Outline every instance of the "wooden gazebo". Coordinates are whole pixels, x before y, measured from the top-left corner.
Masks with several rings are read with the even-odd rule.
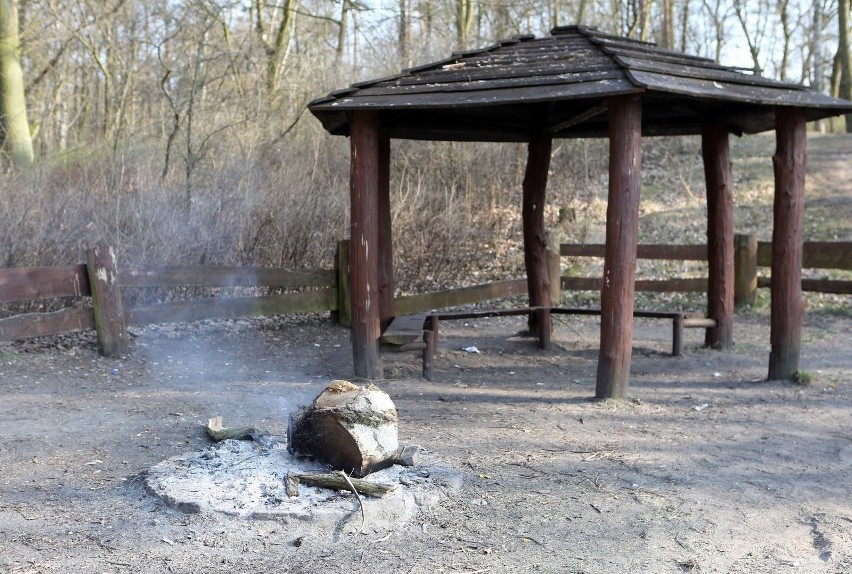
[[[706,179],[709,276],[708,316],[716,321],[706,343],[722,350],[732,346],[734,258],[733,197],[729,136],[776,130],[774,223],[772,261],[770,379],[791,379],[798,370],[804,307],[801,290],[801,272],[806,151],[805,122],[852,111],[851,101],[835,99],[794,84],[783,83],[635,40],[609,35],[588,26],[556,27],[548,37],[523,36],[479,50],[453,54],[450,58],[407,70],[398,75],[357,84],[311,102],[309,108],[331,134],[351,137],[351,234],[350,275],[354,375],[370,379],[383,376],[378,344],[383,329],[394,318],[392,248],[389,190],[390,141],[394,138],[463,141],[528,142],[528,158],[523,188],[524,243],[530,306],[550,307],[543,208],[553,138],[610,137],[610,152],[604,276],[601,287],[601,331],[596,396],[621,397],[627,393],[633,331],[633,305],[641,172],[641,136],[701,134]]]

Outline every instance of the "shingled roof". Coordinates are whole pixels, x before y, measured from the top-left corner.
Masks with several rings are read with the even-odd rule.
[[[633,93],[642,94],[644,135],[698,134],[707,123],[725,123],[734,134],[759,132],[775,128],[775,106],[804,107],[809,121],[852,111],[852,102],[832,98],[797,84],[779,82],[705,59],[659,48],[654,44],[602,33],[588,26],[556,27],[548,37],[521,36],[483,49],[453,54],[450,58],[403,71],[400,75],[355,84],[312,102],[308,107],[332,135],[349,135],[349,111],[371,109],[380,111],[382,125],[393,138],[475,141],[527,141],[531,133],[544,131],[556,137],[591,137],[607,135],[606,97]]]

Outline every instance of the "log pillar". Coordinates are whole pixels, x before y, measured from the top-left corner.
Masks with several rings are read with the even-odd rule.
[[[641,176],[641,99],[638,95],[608,98],[610,156],[609,161],[609,181],[604,272],[601,289],[601,331],[596,390],[596,398],[623,398],[627,395],[632,346],[634,289]]]
[[[734,293],[734,233],[733,186],[728,129],[721,125],[708,125],[702,129],[702,151],[706,184],[709,281],[707,314],[716,321],[716,327],[706,330],[705,345],[715,349],[730,350],[733,345]]]
[[[385,133],[380,133],[378,152],[379,169],[378,194],[378,288],[380,323],[382,332],[386,329],[395,315],[394,292],[393,248],[390,197],[390,152],[391,148],[390,139]]]
[[[548,266],[547,239],[544,223],[544,213],[546,190],[552,147],[552,139],[550,135],[533,135],[529,143],[526,169],[523,181],[522,217],[524,245],[524,254],[528,285],[529,303],[530,307],[550,307],[550,275]],[[536,312],[529,315],[529,326],[530,332],[538,335],[540,348],[545,348],[549,346],[552,329],[552,319],[549,311]]]
[[[802,108],[777,108],[776,113],[776,152],[773,158],[775,181],[771,266],[771,348],[768,372],[768,380],[792,380],[799,369],[804,307],[801,285],[801,271],[803,244],[804,193],[806,162],[806,115]]]
[[[351,118],[350,145],[351,149],[350,200],[350,283],[352,318],[353,367],[355,376],[362,378],[381,378],[383,373],[379,347],[381,331],[379,293],[379,242],[380,150],[379,117],[376,111],[353,111]]]

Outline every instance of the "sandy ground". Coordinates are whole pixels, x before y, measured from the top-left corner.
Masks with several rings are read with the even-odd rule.
[[[722,353],[700,349],[701,331],[688,331],[685,357],[670,357],[670,323],[637,320],[629,402],[593,401],[598,329],[596,318],[559,322],[552,349],[540,352],[530,339],[510,336],[523,326],[514,318],[444,324],[434,383],[419,379],[417,355],[393,356],[385,363],[389,379],[379,382],[399,407],[401,441],[424,445],[428,460],[462,473],[463,487],[389,532],[368,525],[360,536],[302,520],[249,520],[217,514],[187,514],[165,507],[142,487],[145,470],[169,457],[209,446],[203,426],[209,416],[222,415],[229,424],[254,424],[283,435],[288,412],[309,401],[329,381],[352,373],[348,332],[317,318],[209,323],[151,328],[137,333],[131,355],[122,361],[98,357],[89,339],[71,339],[61,346],[5,345],[0,354],[0,573],[260,572],[472,573],[569,572],[831,572],[852,572],[852,318],[839,314],[812,314],[807,318],[802,366],[814,378],[809,385],[765,381],[770,327],[764,313],[737,316],[735,351]],[[474,345],[481,353],[460,351]]]

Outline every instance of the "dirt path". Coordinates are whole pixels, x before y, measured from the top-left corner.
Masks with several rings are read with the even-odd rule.
[[[335,534],[310,523],[257,521],[202,514],[188,515],[166,508],[145,493],[139,477],[151,466],[172,455],[204,448],[208,442],[201,425],[217,413],[233,424],[254,423],[283,434],[288,411],[309,401],[324,384],[351,371],[348,332],[319,320],[247,321],[151,329],[138,334],[131,357],[122,361],[99,358],[89,345],[23,354],[21,347],[3,347],[0,375],[0,572],[412,572],[587,572],[852,572],[852,420],[852,319],[827,313],[808,317],[803,367],[815,377],[809,386],[765,381],[769,321],[759,313],[737,318],[737,349],[728,355],[699,349],[700,334],[690,331],[685,358],[669,357],[670,326],[658,321],[638,322],[630,402],[592,402],[598,329],[595,319],[559,324],[553,350],[539,352],[529,340],[508,336],[522,325],[509,319],[445,326],[435,383],[413,377],[419,366],[413,354],[387,366],[394,378],[379,383],[399,406],[402,441],[423,444],[428,464],[439,463],[463,473],[463,489],[389,533],[366,529],[362,536]],[[458,350],[475,344],[479,355]]]

